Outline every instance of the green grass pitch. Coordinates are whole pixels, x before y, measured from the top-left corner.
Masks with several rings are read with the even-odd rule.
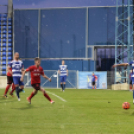
[[[26,100],[26,99],[31,93],[33,89],[25,89],[25,93],[21,93],[21,100],[22,101],[18,102],[16,96],[14,99],[8,95],[8,100],[2,97],[4,91],[2,88],[0,91],[1,96],[0,97],[0,134],[129,134],[134,133],[134,107],[132,103],[132,92],[128,91],[123,91],[101,90],[85,90],[67,89],[64,93],[57,89],[45,89],[58,96],[55,96],[49,93],[50,96],[56,103],[52,105],[40,92],[32,99],[32,103],[30,106]],[[122,103],[126,101],[130,102],[131,106],[129,110],[122,109]],[[67,103],[56,97],[59,96],[67,101]]]

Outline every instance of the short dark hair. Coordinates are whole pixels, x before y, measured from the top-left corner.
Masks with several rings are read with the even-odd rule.
[[[36,61],[41,60],[39,59],[41,58],[37,57],[33,60]]]

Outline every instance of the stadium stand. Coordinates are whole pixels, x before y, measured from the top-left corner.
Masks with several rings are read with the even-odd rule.
[[[1,61],[0,67],[1,75],[6,75],[6,67],[9,61],[10,62],[12,59],[12,51],[13,53],[12,44],[12,18],[9,18],[7,14],[7,13],[5,14],[0,14],[0,63]]]

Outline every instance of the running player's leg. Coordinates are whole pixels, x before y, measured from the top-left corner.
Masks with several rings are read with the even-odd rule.
[[[14,92],[15,88],[15,86],[13,82],[12,84],[12,94]]]
[[[4,94],[4,97],[7,98],[7,93],[11,86],[11,84],[7,84]]]
[[[61,88],[63,92],[63,83],[62,82],[61,83],[60,82]]]
[[[132,80],[133,92],[133,105],[134,103],[134,78],[133,76]]]
[[[31,101],[32,97],[36,95],[38,91],[37,88],[36,90],[34,86],[34,89],[30,96],[26,98],[28,99],[27,100],[31,105]]]
[[[14,97],[13,94],[13,93],[15,89],[15,86],[13,82],[12,84],[12,89],[9,94],[13,97]]]
[[[132,80],[130,80],[130,90],[133,89],[132,86]]]
[[[13,97],[14,97],[13,95],[14,89],[15,91],[15,86],[13,82],[13,76],[12,78],[12,89],[10,93],[9,94]]]
[[[63,79],[63,91],[65,91],[66,83],[67,76],[64,76]]]
[[[60,76],[60,81],[61,83],[60,84],[63,92],[63,76]]]
[[[68,77],[64,76],[63,79],[63,91],[65,90],[66,82],[66,78]]]
[[[95,83],[95,90],[96,88],[96,81]]]
[[[19,77],[13,77],[13,82],[15,86],[16,93],[18,100],[19,101],[20,101],[19,90]]]
[[[18,99],[18,101],[20,101],[20,97],[19,93],[23,91],[24,88],[24,84],[21,80],[20,82],[20,77],[17,78],[17,83],[19,84],[15,85],[16,89],[15,87],[16,91],[16,92]]]
[[[11,86],[12,82],[11,77],[9,76],[7,76],[7,85],[4,93],[4,97],[7,98],[7,93]]]
[[[24,89],[24,83],[20,80],[20,76],[19,79],[19,87],[20,85],[19,90],[19,94],[21,92],[25,92]]]
[[[15,86],[13,82],[12,85],[12,89],[11,93],[13,93],[15,89]]]
[[[132,82],[133,88],[133,105],[134,103],[134,82]]]
[[[25,92],[24,89],[24,85],[20,85],[19,89],[19,93],[22,92],[26,93]]]
[[[38,90],[40,90],[40,84],[38,83],[36,84],[32,84],[32,86],[34,89],[34,90],[28,98],[27,96],[27,100],[31,105],[31,100],[33,96],[37,94]]]
[[[95,82],[93,80],[93,89],[95,89]]]
[[[64,82],[63,85],[63,92],[65,90],[66,82]]]
[[[15,89],[18,100],[19,101],[20,101],[19,90],[19,84],[15,84]]]
[[[92,81],[92,89],[94,89],[94,83]]]
[[[43,88],[40,88],[40,90],[47,99],[52,103],[54,103],[54,102],[49,96]]]

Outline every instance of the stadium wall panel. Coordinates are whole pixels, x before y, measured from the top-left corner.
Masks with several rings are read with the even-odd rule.
[[[116,8],[114,7],[107,7],[99,8],[101,7],[97,8],[98,7],[94,8],[89,8],[88,11],[88,44],[91,45],[114,45],[115,43],[115,12]]]
[[[65,64],[68,65],[68,70],[76,70],[83,71],[87,71],[89,70],[94,71],[94,61],[80,60],[65,60]],[[61,60],[42,60],[41,62],[41,66],[42,66],[44,70],[58,70],[59,68],[60,63],[61,65]],[[23,60],[24,66],[24,68],[26,68],[34,64],[34,60]]]
[[[14,42],[15,52],[19,52],[20,53],[20,57],[23,58],[33,58],[38,56],[38,10],[27,10],[29,11],[22,10],[18,10],[14,12],[14,38],[15,38]]]
[[[5,76],[0,76],[0,88],[5,88],[7,84],[7,77]]]
[[[82,8],[80,9],[59,9],[45,10],[41,10],[41,22],[40,45],[40,57],[43,58],[55,57],[62,58],[82,57],[85,57],[85,44],[86,16],[86,9]]]
[[[96,7],[90,8],[83,7],[85,8],[74,8],[42,9],[24,9],[26,10],[20,9],[14,9],[14,34],[15,36],[14,41],[15,51],[19,52],[21,58],[33,58],[38,56],[41,58],[91,58],[93,50],[88,46],[100,46],[107,45],[107,46],[115,44],[115,7]],[[67,60],[66,63],[70,70],[89,71],[95,71],[95,63],[94,59],[91,60]],[[45,70],[57,70],[61,60],[43,60],[42,65]],[[25,68],[33,63],[29,60],[24,60]],[[86,54],[86,48],[89,49]]]

